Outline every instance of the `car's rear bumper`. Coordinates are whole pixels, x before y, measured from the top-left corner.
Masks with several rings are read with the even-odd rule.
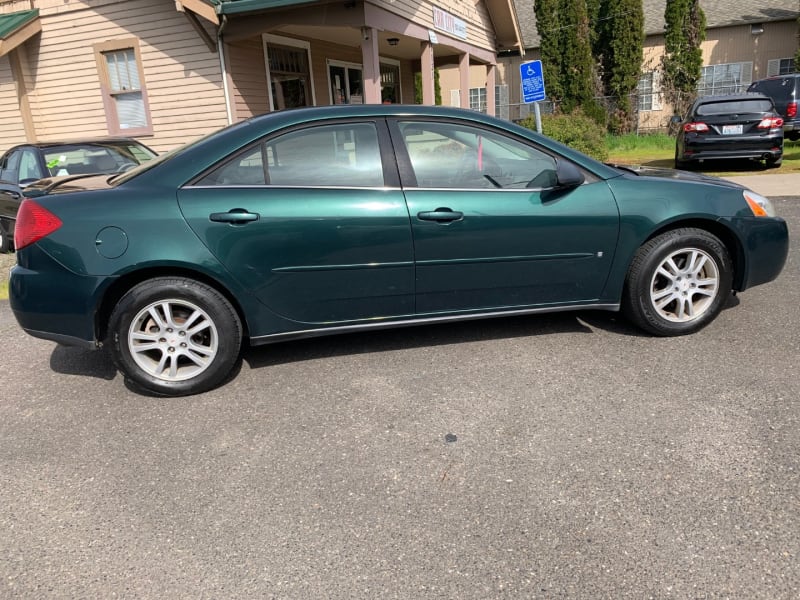
[[[780,132],[774,135],[759,137],[723,136],[688,138],[684,140],[683,151],[678,155],[681,161],[691,161],[711,159],[724,159],[747,158],[764,159],[769,158],[774,160],[780,158],[783,153],[783,134]]]
[[[11,269],[9,281],[9,298],[12,311],[19,324],[26,332],[35,337],[51,340],[61,344],[92,348],[97,346],[94,317],[96,310],[92,303],[97,296],[98,287],[104,279],[75,274],[64,267],[33,244],[18,253],[18,264]],[[58,290],[57,294],[52,293],[54,289]]]

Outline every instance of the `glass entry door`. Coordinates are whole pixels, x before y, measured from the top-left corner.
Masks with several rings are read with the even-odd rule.
[[[331,89],[331,104],[363,104],[363,80],[362,67],[359,65],[351,65],[339,63],[329,63],[329,77]]]

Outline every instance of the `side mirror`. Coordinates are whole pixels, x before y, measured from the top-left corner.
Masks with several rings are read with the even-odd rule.
[[[683,120],[681,116],[676,114],[671,117],[670,122],[672,125],[676,125],[680,124]]]
[[[557,189],[569,189],[577,187],[583,184],[585,180],[584,175],[572,162],[556,159],[556,171]]]

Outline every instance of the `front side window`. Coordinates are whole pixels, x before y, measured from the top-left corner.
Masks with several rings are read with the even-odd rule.
[[[267,185],[313,187],[379,187],[384,185],[383,173],[376,127],[371,123],[353,123],[310,127],[290,132],[265,141],[229,160],[198,181],[198,185],[240,186]]]
[[[400,132],[413,168],[417,187],[433,188],[488,189],[540,189],[552,187],[556,184],[556,166],[553,157],[527,144],[491,131],[460,124],[425,122],[404,122],[399,124]]]
[[[114,134],[137,135],[152,133],[143,75],[137,40],[125,40],[117,42],[107,42],[95,45],[95,54],[98,67],[109,133]]]
[[[22,154],[19,166],[19,180],[21,184],[30,183],[46,176],[41,169],[37,155],[35,151],[30,149],[25,149]]]

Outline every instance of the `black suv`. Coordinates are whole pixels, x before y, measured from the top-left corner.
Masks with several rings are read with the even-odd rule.
[[[748,91],[761,93],[771,98],[777,111],[784,118],[784,134],[786,138],[795,141],[800,140],[800,114],[798,114],[798,101],[800,101],[800,73],[771,77],[755,81],[749,86]]]

